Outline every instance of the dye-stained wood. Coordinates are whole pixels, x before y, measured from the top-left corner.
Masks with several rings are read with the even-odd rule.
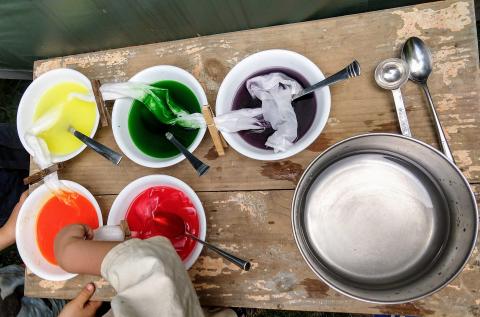
[[[424,300],[402,305],[378,305],[360,302],[341,295],[319,281],[302,259],[291,233],[290,207],[293,194],[293,190],[275,190],[270,191],[216,192],[203,192],[198,194],[204,205],[207,218],[207,240],[250,260],[252,264],[251,271],[245,272],[209,251],[205,250],[189,272],[202,304],[216,306],[234,306],[305,310],[342,311],[361,313],[391,313],[422,316],[479,316],[480,263],[479,242],[469,262],[459,277],[444,289]],[[41,280],[30,272],[27,276],[25,288],[26,295],[31,296],[71,298],[76,295],[81,287],[92,280],[97,286],[96,299],[109,300],[115,292],[105,280],[98,277],[80,276],[66,282],[53,282]],[[97,196],[105,217],[116,195]],[[475,185],[474,189],[478,197],[480,185]]]
[[[79,182],[91,191],[99,200],[105,219],[113,199],[128,183],[142,176],[157,173],[172,175],[185,181],[197,191],[206,209],[208,226],[206,239],[252,260],[253,268],[250,272],[242,272],[206,250],[189,272],[203,305],[234,306],[363,313],[391,313],[426,316],[480,316],[480,257],[478,246],[461,275],[451,284],[438,293],[418,302],[390,306],[369,304],[350,299],[335,292],[319,281],[304,262],[294,243],[290,221],[290,206],[294,188],[303,170],[314,157],[334,143],[352,135],[369,132],[399,132],[391,94],[377,87],[373,78],[373,70],[380,61],[386,58],[398,56],[402,44],[410,36],[421,36],[432,49],[435,64],[429,85],[457,164],[478,193],[480,188],[479,104],[478,55],[473,1],[443,1],[414,6],[295,24],[70,56],[35,62],[35,77],[49,70],[61,67],[73,68],[102,83],[124,81],[140,70],[153,65],[167,64],[179,66],[192,73],[205,88],[210,105],[214,105],[217,91],[227,72],[244,57],[264,49],[283,48],[299,52],[312,60],[328,75],[356,59],[362,64],[362,76],[332,87],[332,109],[328,123],[323,133],[308,149],[290,159],[276,162],[260,162],[243,157],[229,147],[224,157],[217,157],[210,139],[206,137],[195,153],[211,166],[209,173],[199,179],[185,161],[167,169],[148,169],[136,165],[126,158],[116,167],[88,149],[69,162],[61,174],[62,178]],[[97,277],[80,276],[67,282],[48,282],[27,272],[25,290],[28,296],[72,298],[85,283],[93,279],[97,284],[96,298],[108,300],[114,293],[108,283]],[[409,82],[402,88],[412,130],[415,137],[433,145],[438,145],[426,102],[418,86]],[[103,128],[95,135],[97,140],[117,150],[110,128]]]

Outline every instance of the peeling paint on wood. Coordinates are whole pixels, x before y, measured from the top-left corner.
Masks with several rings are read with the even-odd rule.
[[[213,258],[209,256],[201,256],[197,261],[193,267],[189,270],[189,274],[195,279],[196,276],[207,276],[228,275],[232,273],[232,271],[240,271],[241,269],[237,266],[227,261],[222,258]]]
[[[435,70],[442,74],[443,82],[447,86],[452,83],[452,78],[457,77],[460,71],[464,71],[471,56],[471,48],[459,48],[452,46],[443,46],[438,50],[432,53],[433,65],[434,70]]]
[[[426,30],[435,29],[445,31],[456,32],[460,31],[473,22],[470,13],[470,9],[471,3],[465,2],[458,2],[452,4],[446,8],[436,9],[425,9],[421,10],[416,8],[403,10],[396,10],[392,12],[394,15],[398,15],[402,21],[402,27],[398,29],[396,41],[398,43],[402,43],[408,38],[412,36],[417,36],[425,38],[430,38],[425,33]]]
[[[48,289],[51,293],[52,292],[62,289],[65,285],[65,281],[57,282],[46,280],[42,280],[39,282],[39,286],[44,289]]]

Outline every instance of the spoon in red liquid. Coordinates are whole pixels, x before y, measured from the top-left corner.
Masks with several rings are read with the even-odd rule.
[[[168,238],[176,238],[182,236],[192,239],[201,243],[207,247],[244,270],[248,272],[251,266],[250,262],[241,259],[215,246],[200,239],[193,235],[189,232],[185,222],[181,217],[176,214],[168,212],[162,212],[153,214],[153,220],[157,223],[162,226],[162,235]]]

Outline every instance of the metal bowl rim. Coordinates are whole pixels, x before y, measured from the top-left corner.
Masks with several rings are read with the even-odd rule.
[[[393,133],[367,133],[350,137],[340,141],[332,145],[318,155],[307,167],[303,173],[296,186],[292,200],[291,213],[292,229],[295,241],[300,252],[306,263],[319,279],[333,289],[342,294],[355,299],[365,302],[377,304],[401,304],[406,303],[424,298],[433,294],[440,290],[452,282],[463,270],[472,254],[475,247],[478,235],[478,221],[479,215],[476,200],[473,192],[468,181],[458,167],[452,162],[447,159],[444,154],[430,145],[416,139]],[[306,252],[302,246],[297,231],[298,226],[295,219],[295,215],[299,212],[295,210],[295,203],[299,197],[298,188],[314,164],[325,155],[324,154],[342,144],[350,141],[367,137],[376,137],[379,136],[396,137],[415,142],[420,145],[425,147],[438,155],[442,158],[455,170],[469,190],[471,200],[473,203],[475,215],[474,232],[474,236],[468,254],[462,262],[457,271],[451,278],[429,291],[419,295],[407,299],[395,301],[384,301],[374,300],[352,294],[339,288],[328,281],[314,267],[305,254]]]

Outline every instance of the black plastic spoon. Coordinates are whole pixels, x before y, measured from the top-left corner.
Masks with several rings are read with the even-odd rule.
[[[172,133],[166,131],[165,135],[166,139],[172,143],[187,159],[197,172],[199,176],[203,175],[209,170],[209,166],[205,164],[201,161],[195,156],[184,146],[174,137]]]

